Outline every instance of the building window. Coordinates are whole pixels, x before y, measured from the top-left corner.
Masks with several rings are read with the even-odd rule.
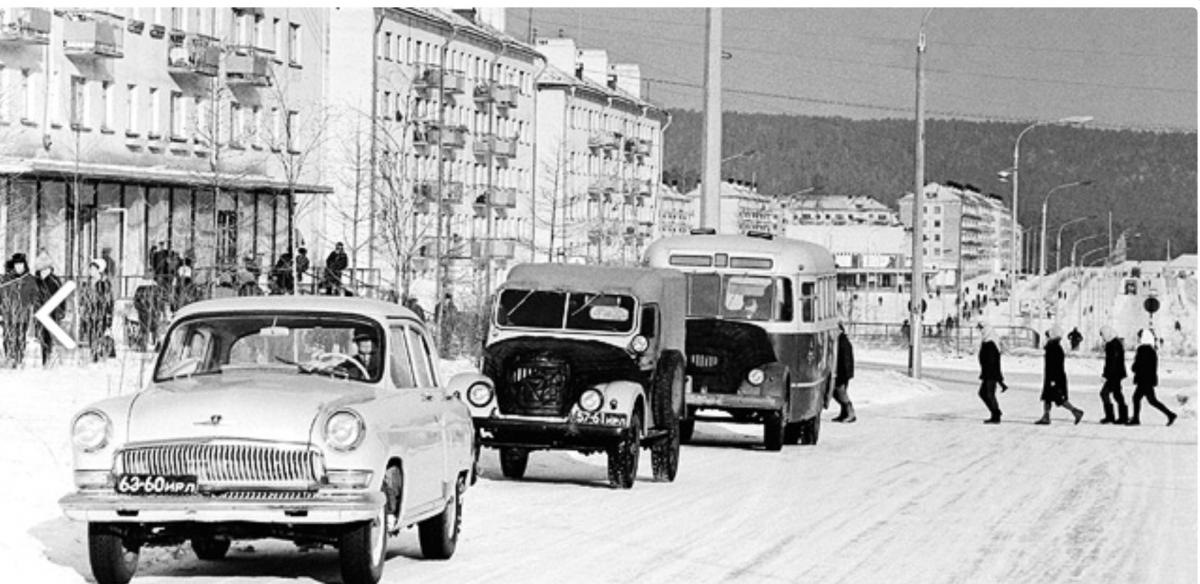
[[[32,73],[30,69],[22,69],[22,84],[21,88],[22,102],[22,121],[26,122],[30,122],[35,119],[34,108],[35,99],[33,90]],[[105,83],[106,88],[109,84]]]
[[[177,139],[185,136],[186,110],[181,92],[171,92],[170,96],[169,111],[170,126],[169,130],[169,134],[172,139]]]
[[[392,33],[388,32],[384,32],[384,40],[382,48],[382,57],[386,60],[391,60]]]
[[[207,119],[205,110],[206,106],[202,97],[198,96],[194,98],[193,110],[194,108],[194,126],[193,131],[197,134],[202,136],[207,134],[206,123]]]
[[[127,133],[137,134],[139,127],[138,121],[139,117],[138,85],[134,84],[128,84],[127,89],[126,103],[127,109],[127,118],[126,129]]]
[[[253,20],[253,47],[261,47],[265,48],[266,45],[262,37],[263,22],[264,18],[260,15],[254,15]]]
[[[250,22],[251,14],[244,12],[239,12],[236,17],[236,32],[237,44],[244,47],[250,44]]]
[[[288,151],[292,153],[296,153],[297,142],[295,138],[295,133],[298,129],[299,118],[299,112],[294,110],[287,113],[286,128],[286,142]]]
[[[279,18],[274,18],[273,21],[272,31],[273,37],[273,49],[277,59],[281,59],[283,55],[283,50],[284,32],[282,28],[282,20]]]
[[[182,13],[187,9],[176,7],[172,7],[170,10],[170,25],[172,30],[183,30]]]
[[[114,123],[114,115],[113,82],[104,81],[101,87],[101,94],[103,118],[101,126],[102,130],[112,130]],[[31,112],[28,111],[25,113],[30,116]]]
[[[230,140],[231,147],[241,147],[240,142],[243,137],[245,132],[243,112],[240,104],[236,103],[230,103],[230,127],[231,131]]]
[[[257,149],[261,149],[266,137],[263,135],[261,106],[253,106],[251,109],[250,133],[251,137],[250,141],[252,146]]]
[[[272,138],[271,143],[271,149],[276,152],[280,150],[278,146],[282,132],[282,119],[279,108],[273,107],[270,114],[271,118],[271,134]]]
[[[87,90],[86,79],[78,76],[71,76],[70,113],[70,123],[72,128],[77,130],[86,128],[88,123],[87,114]]]
[[[300,65],[301,61],[301,48],[300,25],[296,23],[290,23],[289,28],[288,46],[289,64],[294,65]]]
[[[151,113],[151,119],[148,131],[148,137],[154,139],[161,137],[161,107],[159,101],[158,88],[150,87],[148,97]]]

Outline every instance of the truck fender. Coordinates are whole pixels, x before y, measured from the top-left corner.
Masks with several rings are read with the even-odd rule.
[[[629,381],[613,381],[606,383],[595,385],[594,388],[600,390],[604,397],[601,411],[616,413],[621,413],[630,417],[639,399],[645,404],[645,390],[640,383]],[[643,432],[648,418],[643,411]],[[611,407],[615,400],[616,407]]]

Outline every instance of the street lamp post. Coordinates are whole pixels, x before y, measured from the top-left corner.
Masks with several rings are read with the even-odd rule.
[[[1012,191],[1012,221],[1014,226],[1011,241],[1011,257],[1010,268],[1014,268],[1018,257],[1016,230],[1019,223],[1019,156],[1021,140],[1026,133],[1039,126],[1064,124],[1073,125],[1082,124],[1092,120],[1093,116],[1068,116],[1055,121],[1039,121],[1029,125],[1018,134],[1014,145],[1012,167],[1008,172],[1011,177]],[[1010,292],[1015,289],[1016,277],[1016,269],[1010,269],[1009,277],[1010,281]],[[1014,305],[1010,300],[1010,322],[1014,319]]]
[[[1056,270],[1056,274],[1061,268],[1062,246],[1062,233],[1064,228],[1072,224],[1090,219],[1093,216],[1088,216],[1084,217],[1081,217],[1070,220],[1060,225],[1057,231],[1055,251],[1056,249],[1056,260],[1055,264]]]
[[[1083,180],[1060,184],[1050,189],[1043,201],[1041,219],[1041,231],[1040,242],[1041,248],[1040,257],[1039,276],[1044,276],[1046,272],[1047,249],[1046,246],[1046,228],[1048,204],[1052,194],[1058,190],[1078,186],[1087,186],[1092,184],[1092,180]]]
[[[1079,244],[1086,241],[1099,237],[1103,235],[1102,233],[1098,233],[1090,236],[1078,239],[1075,241],[1072,247],[1071,258],[1071,263],[1072,267],[1076,267],[1078,264],[1076,260],[1077,258],[1076,252]]]

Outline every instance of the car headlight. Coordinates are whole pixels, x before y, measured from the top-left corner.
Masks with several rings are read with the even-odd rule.
[[[582,393],[579,400],[579,404],[582,409],[588,412],[595,412],[601,408],[603,401],[603,396],[600,391],[593,389],[588,389]]]
[[[476,383],[470,387],[467,393],[467,398],[469,403],[477,407],[483,407],[492,401],[493,391],[487,384],[481,383]]]
[[[747,376],[747,380],[753,385],[759,385],[764,382],[765,374],[761,369],[755,368],[750,371]]]
[[[648,348],[648,341],[646,337],[639,335],[633,338],[629,344],[629,348],[632,352],[639,353],[645,352]]]
[[[111,423],[107,416],[97,410],[90,410],[77,416],[72,425],[72,442],[75,447],[86,452],[94,452],[107,445],[111,431]]]
[[[326,444],[335,450],[342,451],[354,450],[362,441],[365,434],[365,424],[360,415],[351,410],[342,410],[335,413],[328,418],[324,427],[324,436]]]

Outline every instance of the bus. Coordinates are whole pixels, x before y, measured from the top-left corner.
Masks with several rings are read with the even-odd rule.
[[[689,385],[680,433],[683,440],[690,441],[697,420],[763,424],[766,450],[780,450],[784,444],[817,444],[822,410],[829,405],[836,357],[838,322],[836,303],[836,270],[833,255],[820,245],[758,233],[743,235],[720,235],[698,229],[690,235],[663,238],[649,245],[644,261],[652,267],[668,267],[684,272],[687,280],[686,307],[686,348]]]

